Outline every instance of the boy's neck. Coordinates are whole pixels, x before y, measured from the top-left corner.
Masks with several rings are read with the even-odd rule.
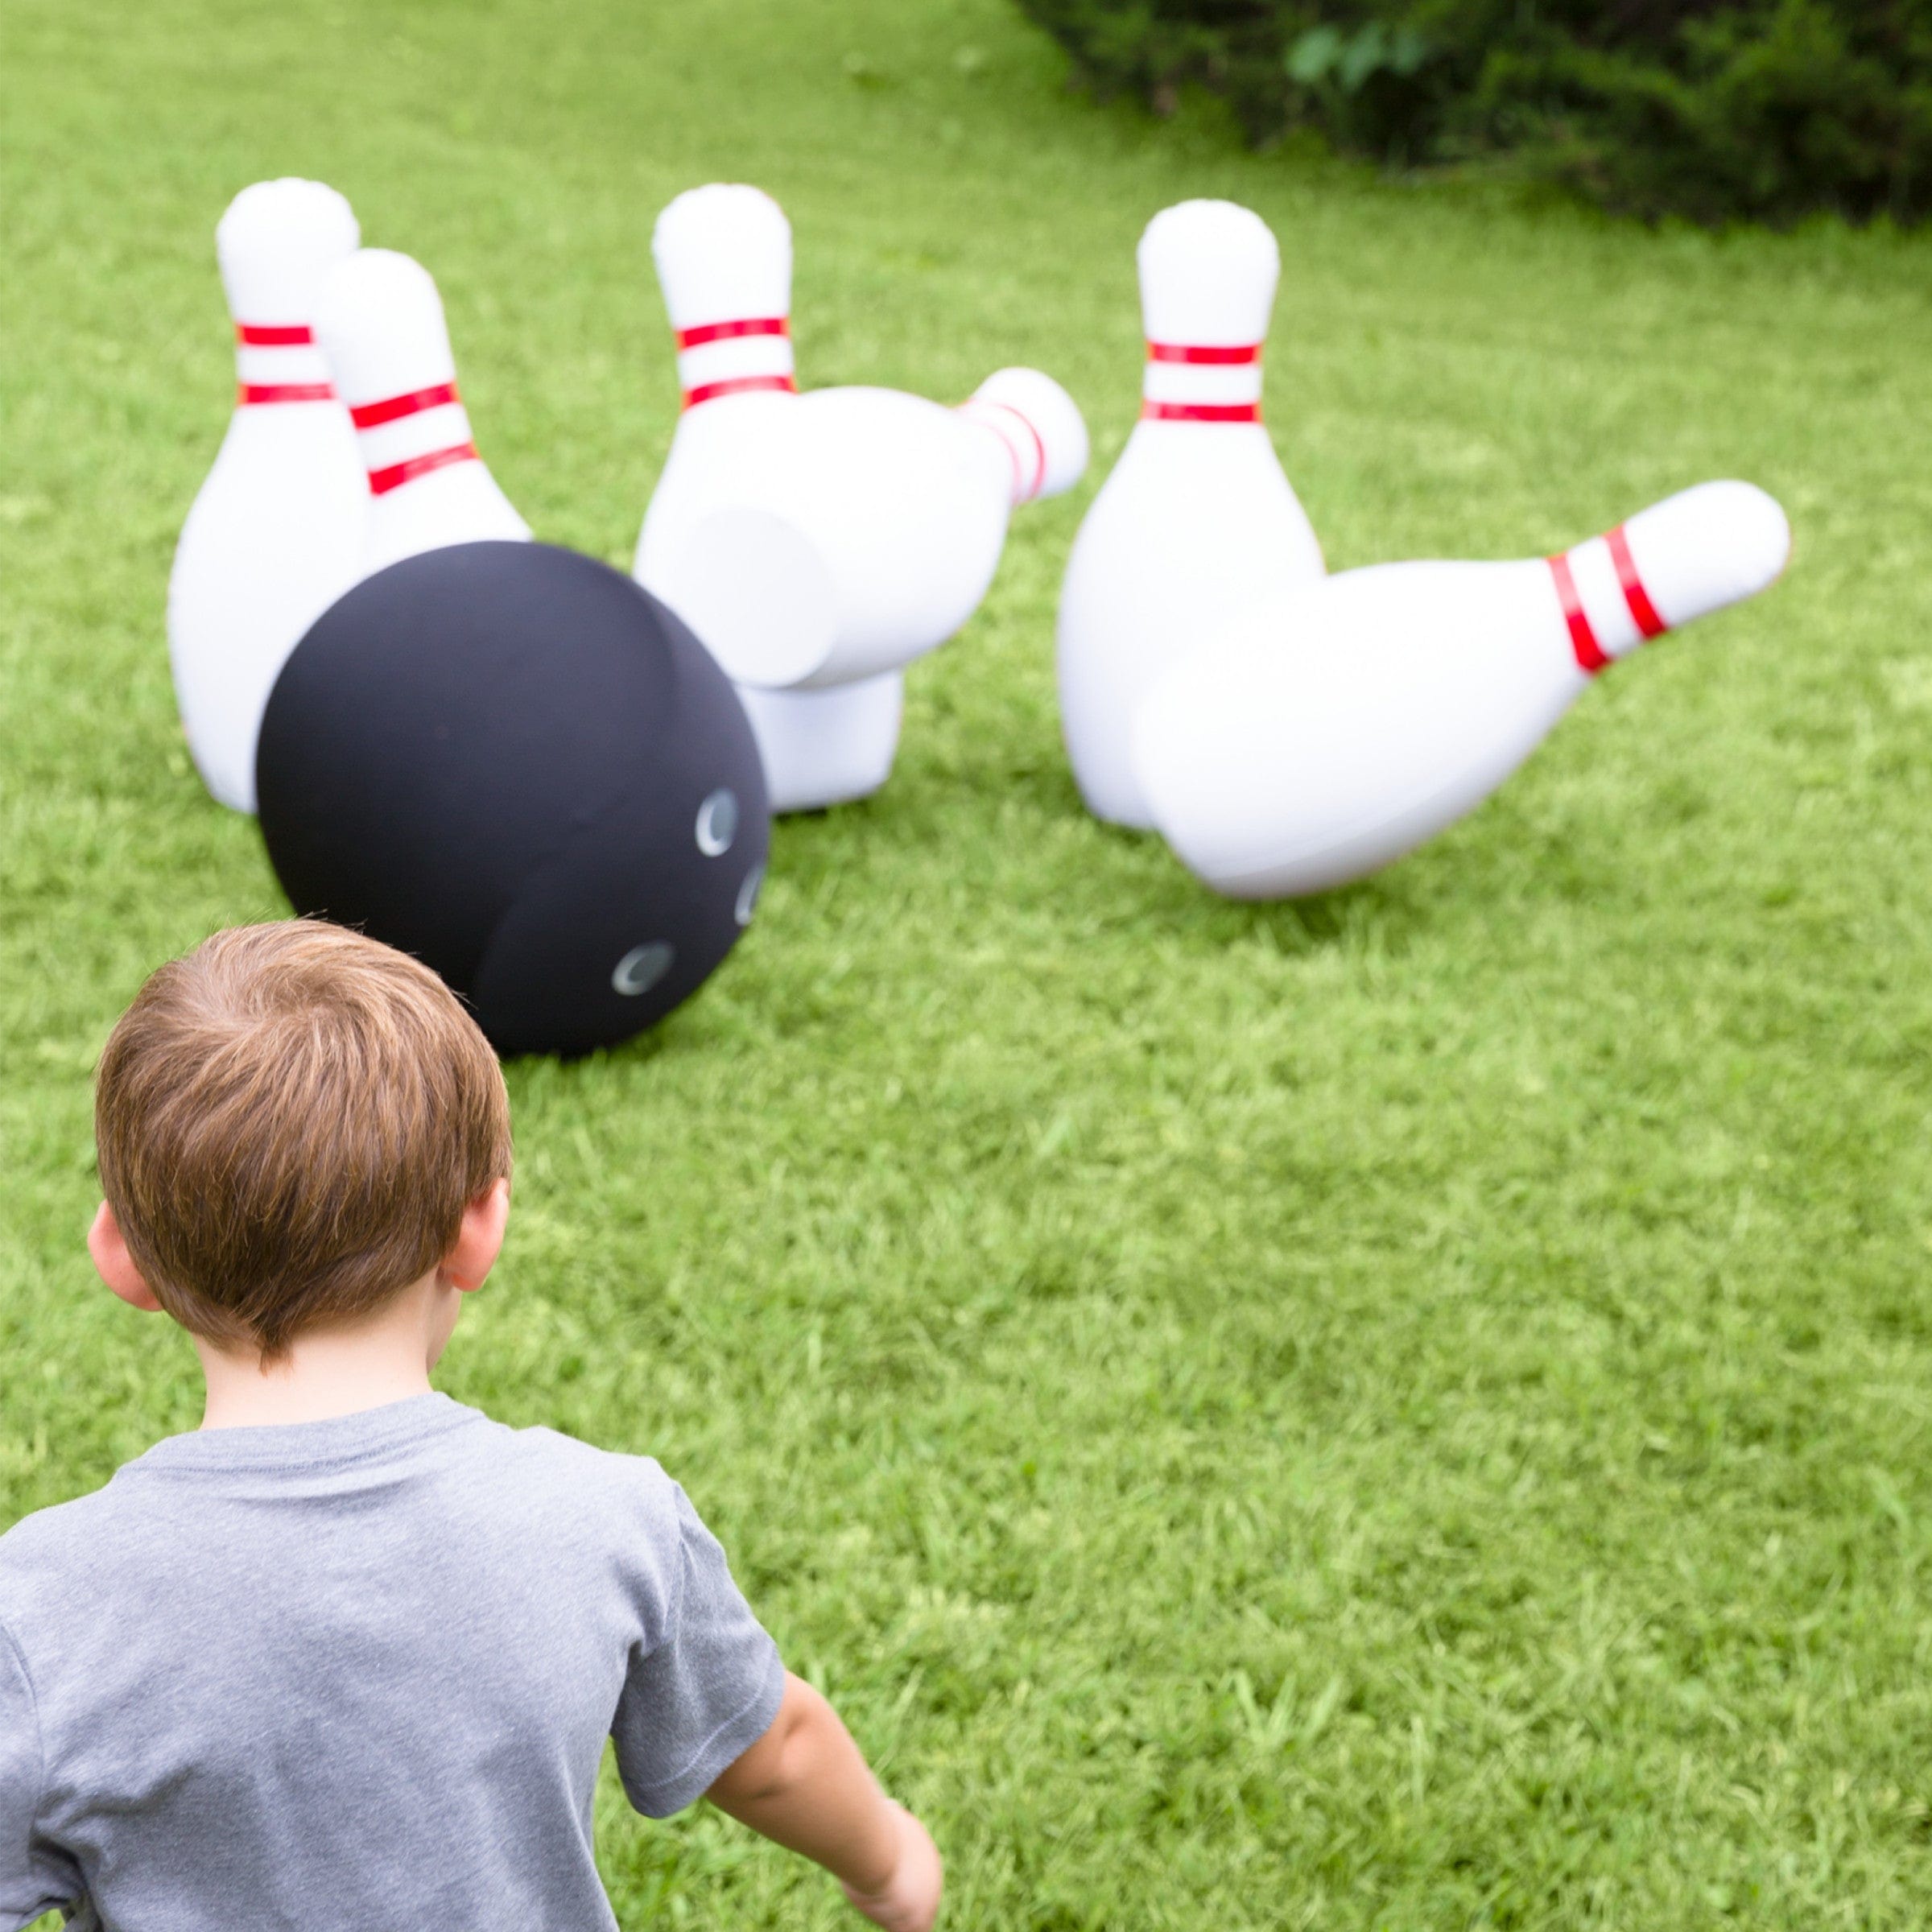
[[[207,1385],[202,1430],[312,1422],[373,1409],[430,1392],[429,1373],[453,1328],[459,1296],[432,1274],[404,1290],[369,1319],[353,1325],[299,1335],[283,1355],[266,1364],[255,1350],[220,1350],[202,1338],[194,1338]]]

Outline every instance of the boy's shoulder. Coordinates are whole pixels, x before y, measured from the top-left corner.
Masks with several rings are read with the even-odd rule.
[[[112,1480],[99,1488],[30,1513],[0,1534],[0,1618],[4,1618],[10,1584],[19,1585],[31,1579],[47,1563],[72,1550],[112,1550],[122,1541],[123,1496],[116,1494]]]
[[[56,1648],[76,1616],[126,1594],[118,1580],[168,1552],[166,1526],[146,1522],[126,1511],[125,1499],[111,1480],[101,1488],[29,1513],[0,1534],[0,1651],[11,1649],[31,1679],[29,1662]]]
[[[606,1521],[613,1509],[627,1517],[639,1513],[669,1526],[688,1509],[680,1487],[654,1457],[603,1447],[546,1426],[513,1426],[472,1410],[481,1426],[459,1439],[456,1447],[464,1458],[491,1468],[494,1480],[530,1503],[570,1516],[581,1515]]]

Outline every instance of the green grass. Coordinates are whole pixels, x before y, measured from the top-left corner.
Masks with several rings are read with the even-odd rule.
[[[94,1286],[79,1240],[93,1202],[88,1070],[142,973],[220,924],[284,910],[253,828],[203,796],[173,716],[161,619],[171,545],[222,428],[231,372],[210,231],[236,187],[284,171],[320,175],[439,276],[485,453],[540,534],[622,562],[672,429],[676,390],[646,240],[663,200],[720,175],[769,187],[795,222],[801,373],[958,395],[1005,361],[1055,372],[1088,409],[1097,458],[1086,489],[1022,517],[989,603],[960,640],[914,671],[899,770],[873,803],[780,828],[761,919],[717,981],[650,1039],[584,1064],[512,1068],[521,1167],[508,1256],[450,1352],[444,1385],[499,1414],[659,1455],[700,1500],[791,1662],[822,1682],[949,1855],[952,1929],[1909,1927],[1932,1918],[1932,1318],[1928,1318],[1932,906],[1929,245],[1822,227],[1783,239],[1649,232],[1489,190],[1396,188],[1311,159],[1247,156],[1204,108],[1165,128],[1066,97],[1056,56],[995,0],[271,6],[14,0],[6,27],[0,737],[0,1522],[85,1489],[197,1410],[189,1350]],[[1071,534],[1133,419],[1140,361],[1132,245],[1156,208],[1195,193],[1231,194],[1272,221],[1286,261],[1268,366],[1272,425],[1333,562],[1546,551],[1703,476],[1746,475],[1781,496],[1798,536],[1785,583],[1607,679],[1497,802],[1378,880],[1307,906],[1241,909],[1206,897],[1160,848],[1084,817],[1057,741],[1052,603]],[[632,1818],[610,1787],[601,1820],[604,1868],[625,1926],[832,1927],[845,1918],[828,1880],[702,1810],[663,1827]]]

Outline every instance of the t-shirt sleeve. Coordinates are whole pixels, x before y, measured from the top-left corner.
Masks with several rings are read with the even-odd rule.
[[[14,1641],[3,1625],[0,1625],[0,1928],[15,1932],[46,1913],[78,1901],[72,1872],[64,1869],[65,1861],[38,1843],[35,1829],[43,1779],[40,1730],[31,1683]]]
[[[733,1579],[722,1548],[697,1515],[681,1488],[672,1484],[683,1570],[662,1641],[647,1649],[642,1639],[633,1653],[613,1728],[618,1769],[625,1792],[636,1810],[650,1817],[667,1817],[691,1802],[771,1726],[782,1699],[785,1675],[776,1645],[758,1623]]]

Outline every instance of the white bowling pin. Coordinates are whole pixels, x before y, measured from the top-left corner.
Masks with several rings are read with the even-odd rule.
[[[1641,512],[1609,532],[1550,559],[1499,563],[1410,562],[1344,572],[1302,591],[1261,597],[1203,649],[1177,663],[1144,698],[1133,738],[1136,769],[1158,828],[1183,863],[1218,892],[1242,899],[1300,896],[1362,877],[1410,850],[1473,808],[1519,766],[1597,673],[1650,638],[1755,594],[1777,579],[1790,555],[1790,526],[1776,501],[1746,482],[1701,484]]]
[[[468,415],[459,398],[453,357],[440,297],[430,274],[411,258],[392,250],[364,249],[341,263],[329,275],[318,302],[315,332],[358,439],[369,502],[362,576],[412,555],[451,544],[485,540],[528,540],[531,530],[505,496],[477,451]]]
[[[1280,268],[1274,236],[1253,212],[1223,200],[1191,200],[1166,208],[1147,225],[1137,253],[1147,353],[1141,417],[1077,533],[1063,587],[1057,627],[1058,678],[1064,739],[1082,796],[1097,817],[1140,828],[1152,824],[1150,807],[1132,771],[1129,733],[1140,698],[1175,658],[1260,594],[1315,581],[1324,571],[1319,545],[1261,422],[1261,357]]]
[[[634,572],[646,584],[685,540],[693,523],[726,496],[736,478],[755,464],[797,402],[789,316],[793,253],[789,223],[772,197],[749,185],[714,184],[680,194],[661,212],[653,229],[653,258],[676,344],[683,408],[665,467],[644,516]]]
[[[215,463],[189,511],[175,556],[167,591],[167,630],[174,683],[187,741],[204,783],[219,802],[246,812],[255,810],[255,747],[266,698],[286,658],[311,624],[356,577],[363,546],[366,492],[352,430],[311,335],[315,301],[326,274],[357,247],[358,225],[346,200],[321,183],[289,178],[257,184],[237,194],[217,227],[217,258],[237,341],[237,403]]]
[[[968,620],[991,584],[1013,506],[1069,488],[1084,467],[1087,440],[1077,408],[1057,383],[1036,369],[997,371],[957,411],[894,390],[849,386],[804,394],[755,469],[741,479],[732,500],[697,521],[668,571],[671,600],[739,682],[773,688],[826,688],[901,667],[945,642]]]
[[[778,431],[797,399],[789,316],[793,250],[788,221],[776,202],[750,185],[714,184],[680,194],[659,215],[653,233],[653,256],[677,345],[683,408],[666,464],[643,519],[633,572],[642,584],[663,597],[670,565],[697,519],[716,506]],[[820,808],[870,795],[890,776],[902,714],[903,678],[896,670],[831,690],[805,693],[739,688],[759,747],[772,809],[777,813]]]

